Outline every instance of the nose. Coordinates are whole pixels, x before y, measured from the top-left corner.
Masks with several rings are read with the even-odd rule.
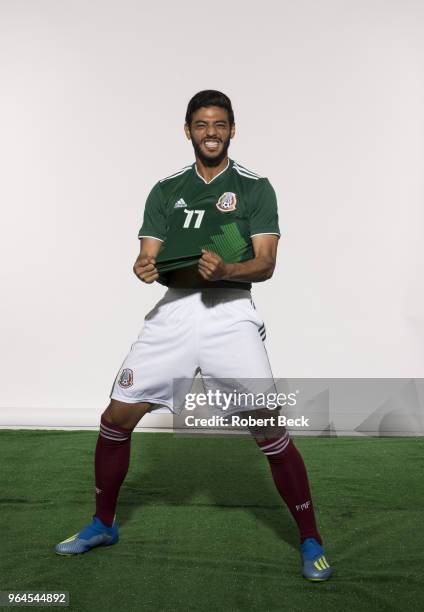
[[[216,127],[213,125],[209,125],[208,124],[206,133],[208,137],[212,137],[216,136]]]

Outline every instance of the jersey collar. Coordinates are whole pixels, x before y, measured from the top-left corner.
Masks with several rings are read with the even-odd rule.
[[[212,179],[208,182],[204,179],[198,171],[196,162],[193,164],[195,172],[197,175],[199,179],[201,179],[204,184],[208,185],[215,181],[228,170],[231,165],[232,167],[232,161],[229,157],[228,160],[227,166]]]

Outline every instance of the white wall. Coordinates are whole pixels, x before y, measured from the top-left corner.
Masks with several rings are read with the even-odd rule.
[[[232,97],[238,133],[230,148],[230,156],[271,179],[279,197],[282,237],[277,270],[272,281],[254,286],[254,299],[267,324],[269,354],[277,377],[418,377],[423,374],[424,340],[423,190],[424,4],[418,1],[326,0],[197,3],[81,0],[0,1],[0,120],[1,282],[0,425],[96,425],[107,400],[115,374],[142,325],[143,316],[164,291],[160,286],[141,286],[131,271],[139,247],[137,236],[146,195],[155,181],[194,160],[191,147],[183,134],[184,110],[191,95],[203,88],[218,88]]]

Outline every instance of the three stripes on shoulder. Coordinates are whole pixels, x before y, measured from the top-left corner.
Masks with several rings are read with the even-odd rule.
[[[183,174],[192,168],[191,164],[190,166],[183,167],[181,170],[160,180],[159,182],[163,182],[172,178],[174,178]]]
[[[242,176],[253,179],[253,180],[257,180],[264,177],[262,177],[253,171],[251,171],[234,161],[233,168]]]
[[[257,180],[263,177],[256,173],[248,169],[234,161],[233,165],[233,169],[240,175],[250,179]],[[184,167],[180,170],[160,180],[159,183],[179,176],[183,174],[192,168],[192,164]]]

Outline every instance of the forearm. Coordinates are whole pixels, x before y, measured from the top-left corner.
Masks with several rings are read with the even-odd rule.
[[[140,252],[133,267],[133,271],[140,280],[149,284],[157,280],[159,276],[155,267],[156,257],[159,252],[161,245],[161,241],[151,238],[142,238],[140,245]]]
[[[249,282],[260,282],[271,278],[275,267],[275,260],[270,258],[261,257],[257,257],[247,261],[238,263],[225,263],[225,273],[224,280],[237,280]]]

